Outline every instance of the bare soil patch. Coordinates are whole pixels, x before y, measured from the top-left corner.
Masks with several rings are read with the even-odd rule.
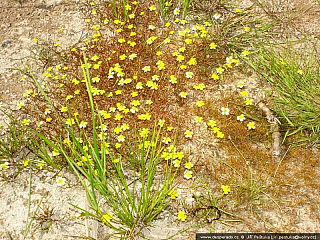
[[[232,211],[241,222],[225,224],[221,222],[216,222],[178,235],[173,239],[194,239],[194,232],[208,232],[209,227],[217,232],[319,232],[320,226],[320,166],[318,145],[311,148],[291,148],[281,162],[271,164],[280,164],[278,173],[275,177],[279,186],[273,186],[277,189],[273,193],[277,203],[270,201],[257,205],[255,209],[245,204],[240,204]],[[45,39],[49,42],[60,42],[65,45],[70,45],[78,41],[85,32],[83,23],[76,9],[76,5],[66,0],[24,0],[21,4],[11,0],[2,0],[0,4],[0,56],[0,102],[4,109],[10,108],[15,109],[23,94],[28,88],[27,84],[21,79],[21,75],[12,68],[33,63],[25,58],[35,46],[34,38]],[[78,218],[80,212],[73,208],[68,202],[85,208],[85,193],[75,176],[69,173],[63,173],[67,180],[67,184],[61,188],[55,184],[57,173],[45,172],[38,172],[32,176],[30,213],[33,213],[42,198],[39,214],[32,224],[27,239],[78,239],[82,236],[90,236],[96,239],[108,239],[109,230],[94,221]],[[23,239],[23,234],[27,226],[28,204],[28,185],[29,173],[25,171],[16,178],[1,182],[0,201],[0,239]],[[319,34],[318,25],[320,18],[320,5],[313,1],[296,1],[279,1],[277,5],[288,4],[279,11],[275,12],[275,16],[279,16],[286,11],[291,11],[305,5],[305,14],[301,15],[294,19],[285,20],[295,22],[294,34],[299,38],[307,32],[317,38]],[[165,211],[144,233],[151,239],[162,239],[170,236],[183,229],[196,224],[192,221],[185,224],[176,221],[176,210],[174,206]],[[185,146],[189,152],[199,152],[193,156],[195,161],[199,159],[206,154],[216,152],[219,158],[216,147],[207,142],[198,140],[198,145]],[[180,189],[181,199],[191,206],[194,200],[191,186],[187,185]],[[263,97],[263,94],[259,88],[259,80],[256,75],[247,79],[252,89]],[[46,209],[53,209],[50,220],[44,218]],[[219,174],[215,169],[215,159],[211,159],[212,163],[211,167],[212,173]],[[0,114],[0,125],[9,120]],[[64,33],[60,32],[59,28],[64,28]],[[229,86],[235,86],[233,81]]]

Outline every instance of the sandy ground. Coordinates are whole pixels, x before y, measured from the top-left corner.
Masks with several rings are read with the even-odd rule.
[[[78,41],[83,32],[83,23],[79,19],[79,13],[75,10],[75,6],[66,0],[26,0],[21,4],[11,0],[1,0],[0,6],[0,101],[5,109],[9,107],[15,109],[17,104],[27,87],[25,82],[21,80],[17,72],[9,69],[27,63],[24,56],[28,55],[34,44],[32,39],[36,38],[62,42],[64,44],[71,44]],[[233,223],[229,226],[219,222],[214,226],[215,232],[260,232],[271,231],[294,232],[320,232],[320,206],[319,181],[320,177],[319,152],[314,150],[314,166],[308,166],[314,173],[311,179],[295,179],[291,176],[297,176],[307,170],[303,160],[293,157],[286,160],[286,174],[282,177],[289,182],[285,195],[280,198],[288,202],[281,202],[279,208],[272,206],[259,209],[259,215],[274,226],[272,227],[260,220],[248,209],[237,208],[237,214],[244,220],[240,223]],[[85,207],[85,194],[76,177],[69,173],[62,173],[67,180],[66,186],[58,187],[55,183],[57,173],[47,172],[32,173],[30,213],[34,211],[42,198],[42,202],[37,220],[33,221],[30,231],[26,239],[80,239],[80,236],[90,236],[96,239],[108,239],[108,229],[93,222],[80,218],[72,220],[65,220],[79,216],[80,212],[67,203],[70,202],[81,207]],[[11,181],[1,181],[0,186],[0,239],[22,239],[28,222],[28,186],[29,174],[26,170],[15,179]],[[143,231],[151,239],[162,239],[174,234],[181,229],[191,226],[196,222],[190,222],[184,225],[176,221],[175,209],[169,208],[148,228]],[[301,31],[308,31],[316,36],[318,33],[319,8],[312,8],[309,17],[305,15],[297,20],[296,34],[302,34]],[[44,230],[49,221],[40,221],[46,208],[52,209],[54,214],[50,217],[54,220],[48,231]],[[174,238],[175,239],[194,239],[194,232],[208,232],[208,226],[200,229],[189,231]],[[192,192],[186,187],[181,196],[192,204]],[[58,33],[61,27],[66,29],[64,34]],[[0,117],[0,124],[6,120],[4,116]],[[293,7],[297,6],[297,2],[291,2]],[[303,27],[308,22],[308,28]]]

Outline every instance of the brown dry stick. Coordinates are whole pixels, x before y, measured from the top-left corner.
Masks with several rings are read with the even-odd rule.
[[[281,124],[279,120],[273,115],[271,111],[265,103],[261,102],[259,102],[258,105],[259,108],[263,111],[266,116],[268,122],[271,123],[271,128],[273,143],[272,152],[273,150],[273,158],[276,160],[280,160],[281,146],[281,135],[279,131],[279,125]]]

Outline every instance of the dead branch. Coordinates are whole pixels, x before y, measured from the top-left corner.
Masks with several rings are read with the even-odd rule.
[[[279,126],[281,123],[273,114],[269,108],[265,103],[261,102],[259,102],[258,107],[263,111],[265,115],[267,120],[271,125],[270,129],[272,133],[272,137],[273,143],[272,148],[273,158],[274,160],[278,160],[280,159],[281,147],[281,135],[279,131]]]

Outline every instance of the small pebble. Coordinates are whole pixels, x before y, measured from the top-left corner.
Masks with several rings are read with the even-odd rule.
[[[12,43],[12,40],[8,39],[6,40],[1,43],[1,47],[4,47],[2,48],[6,47]]]

